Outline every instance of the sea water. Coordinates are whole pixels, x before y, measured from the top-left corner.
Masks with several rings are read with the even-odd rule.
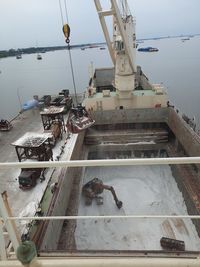
[[[199,103],[200,97],[199,74],[200,66],[200,53],[197,52],[200,45],[200,36],[196,36],[187,41],[182,42],[180,38],[147,41],[139,44],[139,47],[145,47],[150,46],[159,48],[158,52],[147,53],[137,52],[137,64],[142,66],[143,71],[152,83],[162,83],[168,94],[171,102],[178,109],[185,113],[190,117],[195,117],[198,125],[200,125],[200,107]],[[36,54],[24,55],[18,60],[14,57],[4,58],[0,60],[0,88],[1,92],[0,105],[0,117],[9,120],[15,116],[19,111],[24,102],[31,99],[35,95],[56,94],[63,89],[69,89],[71,93],[74,93],[71,71],[69,60],[69,54],[67,50],[42,53],[42,60],[39,61]],[[84,49],[86,50],[76,49],[72,50],[72,56],[75,79],[77,92],[84,92],[88,86],[89,76],[92,64],[94,68],[111,67],[112,63],[107,49],[102,51],[98,48]]]

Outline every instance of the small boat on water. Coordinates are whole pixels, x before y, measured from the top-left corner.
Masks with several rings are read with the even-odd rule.
[[[182,38],[181,41],[184,42],[190,40],[189,36],[188,38]]]
[[[37,54],[37,60],[42,60],[42,56],[39,54]]]
[[[22,57],[21,53],[20,55],[19,53],[17,56],[16,54],[16,59],[21,59]]]
[[[160,50],[158,48],[150,47],[147,47],[143,48],[139,48],[138,51],[141,52],[157,52]]]

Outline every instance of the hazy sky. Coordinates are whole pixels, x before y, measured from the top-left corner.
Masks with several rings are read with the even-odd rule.
[[[33,46],[46,46],[63,45],[65,44],[62,32],[62,23],[59,5],[59,0],[0,0],[0,50],[12,48],[28,47]],[[133,15],[136,17],[136,28],[137,38],[146,38],[156,36],[184,34],[191,34],[200,33],[200,18],[199,14],[200,6],[200,0],[129,0],[129,5]],[[69,23],[71,27],[71,40],[72,44],[104,41],[104,37],[101,29],[93,0],[66,0],[69,17]],[[64,3],[63,5],[63,12],[65,16]],[[103,0],[103,4],[110,1]],[[63,4],[65,0],[61,0]]]

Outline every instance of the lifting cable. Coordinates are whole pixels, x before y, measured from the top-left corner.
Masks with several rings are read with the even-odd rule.
[[[70,42],[69,35],[70,37],[70,32],[69,21],[67,9],[66,0],[64,0],[65,10],[66,17],[67,23],[67,24],[64,23],[64,19],[62,9],[61,0],[59,0],[59,4],[61,17],[63,28],[63,32],[66,38],[66,41],[69,53],[70,64],[72,76],[74,90],[76,103],[76,107],[78,105],[78,101],[77,96],[76,87],[74,74],[73,65],[71,53]]]

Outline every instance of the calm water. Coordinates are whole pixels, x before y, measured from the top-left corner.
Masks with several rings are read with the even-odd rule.
[[[170,39],[150,41],[140,44],[140,47],[153,46],[159,48],[159,52],[155,53],[137,53],[137,64],[142,66],[144,73],[148,76],[150,81],[154,83],[163,83],[171,101],[177,108],[191,117],[195,116],[199,126],[200,124],[200,104],[199,106],[200,96],[199,76],[200,70],[200,55],[199,51],[200,43],[200,37],[195,37],[187,41],[183,42],[179,39]],[[32,99],[32,95],[56,94],[62,89],[69,89],[73,92],[71,73],[69,63],[68,51],[56,51],[42,54],[43,60],[39,61],[36,59],[36,55],[23,55],[23,59],[9,58],[0,60],[0,88],[1,92],[0,105],[0,118],[10,119],[16,115],[20,109],[20,102],[23,103],[28,100]],[[103,50],[97,49],[75,50],[72,51],[73,63],[77,89],[78,92],[82,92],[87,88],[89,77],[89,66],[92,61],[95,68],[112,66],[110,58],[108,54],[108,50]]]

